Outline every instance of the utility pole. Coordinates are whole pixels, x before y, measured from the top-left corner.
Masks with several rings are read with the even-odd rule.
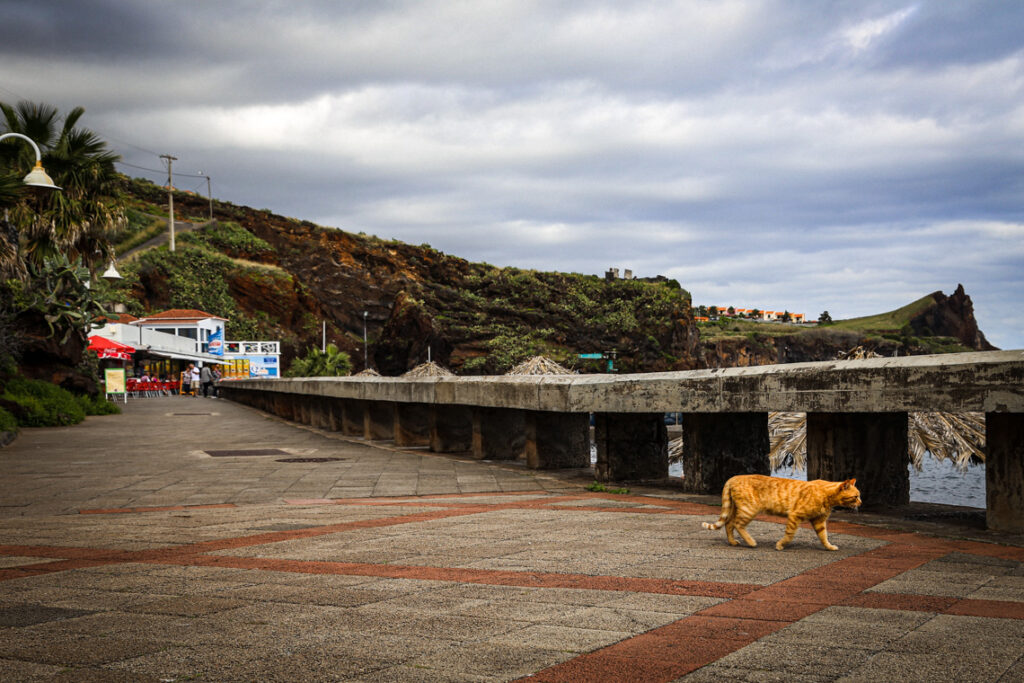
[[[160,157],[166,159],[168,168],[168,187],[169,209],[169,248],[171,252],[175,252],[175,235],[174,212],[173,195],[172,172],[172,162],[178,158],[165,154]]]
[[[367,321],[368,311],[363,311],[364,327],[364,332],[363,336],[364,342],[364,368],[368,368],[368,358],[367,335]]]
[[[213,219],[212,191],[211,188],[211,179],[209,175],[205,175],[203,171],[198,171],[199,175],[206,177],[208,188],[209,214],[209,220],[212,221]]]

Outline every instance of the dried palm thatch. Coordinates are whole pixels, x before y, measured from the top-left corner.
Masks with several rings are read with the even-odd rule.
[[[985,434],[985,418],[983,413],[977,412],[954,413],[944,412],[931,412],[927,413],[908,413],[908,444],[911,460],[915,468],[919,470],[926,451],[939,461],[950,460],[958,470],[964,471],[971,462],[984,462]]]
[[[427,377],[454,376],[454,373],[432,361],[428,361],[417,366],[403,374],[402,377],[410,378]]]
[[[805,413],[781,412],[770,412],[768,425],[770,444],[769,458],[772,469],[777,469],[784,466],[802,470],[806,468],[806,417]]]
[[[950,460],[958,470],[964,471],[970,463],[985,462],[985,414],[975,412],[955,413],[937,411],[908,413],[908,448],[912,465],[921,471],[924,455],[929,452],[938,461]],[[784,466],[805,470],[807,463],[806,438],[806,413],[772,412],[769,416],[769,436],[771,444],[769,455],[771,467],[777,469]],[[877,353],[859,346],[837,356],[837,360],[847,360],[880,357]],[[669,460],[675,462],[682,458],[682,438],[669,442]]]
[[[355,374],[354,376],[364,376],[381,377],[380,373],[375,370],[371,368],[367,368]]]
[[[564,375],[573,374],[573,372],[559,364],[543,356],[535,356],[517,365],[508,372],[507,375]]]
[[[908,412],[908,448],[912,464],[917,470],[921,470],[924,455],[929,452],[938,461],[950,460],[958,470],[965,471],[969,463],[984,462],[985,434],[984,414],[972,412],[964,413],[939,412]],[[788,466],[803,470],[806,466],[806,415],[801,413],[769,413],[769,434],[771,443],[769,456],[772,468]]]
[[[669,440],[668,450],[669,463],[676,463],[682,460],[683,440],[682,436]]]
[[[866,349],[862,346],[858,346],[845,352],[841,352],[837,355],[836,360],[850,360],[881,357],[881,355],[869,349]]]
[[[965,471],[969,463],[984,463],[985,433],[984,413],[915,412],[908,414],[908,448],[912,465],[920,472],[925,454],[929,454],[939,461],[950,460],[958,470]],[[807,466],[806,433],[806,417],[805,413],[771,412],[768,425],[770,442],[769,458],[772,469],[787,467],[802,470]],[[669,441],[669,462],[678,462],[682,456],[683,441],[681,437]]]

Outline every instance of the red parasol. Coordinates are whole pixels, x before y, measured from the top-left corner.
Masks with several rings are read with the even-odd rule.
[[[89,343],[88,350],[97,352],[99,359],[111,359],[130,360],[135,348],[129,345],[125,344],[97,335],[89,336]]]

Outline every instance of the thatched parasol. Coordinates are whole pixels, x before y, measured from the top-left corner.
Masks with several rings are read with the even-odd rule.
[[[354,376],[364,376],[381,377],[380,373],[375,370],[371,368],[367,368],[355,374]]]
[[[402,377],[410,378],[425,377],[454,376],[453,372],[431,361],[428,361],[417,366],[403,374]]]
[[[517,365],[508,372],[507,375],[563,375],[574,374],[573,372],[559,364],[543,356],[535,356]]]

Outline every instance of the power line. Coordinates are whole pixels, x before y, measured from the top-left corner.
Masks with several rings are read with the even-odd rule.
[[[117,161],[116,164],[150,172],[161,173],[165,172],[166,169],[153,169],[135,165],[127,162],[121,161]]]
[[[116,164],[122,165],[141,170],[157,173],[164,173],[168,169],[153,169],[136,165],[122,161],[117,161]],[[206,174],[193,174],[177,173],[172,175],[176,177],[201,178],[206,178]]]
[[[127,146],[154,156],[159,158],[159,153],[154,151],[127,141],[119,139],[93,127],[89,127],[89,130],[101,135],[105,139]],[[26,102],[33,101],[23,95],[0,85],[0,90]],[[61,115],[60,118],[62,121],[66,120],[66,115]]]

